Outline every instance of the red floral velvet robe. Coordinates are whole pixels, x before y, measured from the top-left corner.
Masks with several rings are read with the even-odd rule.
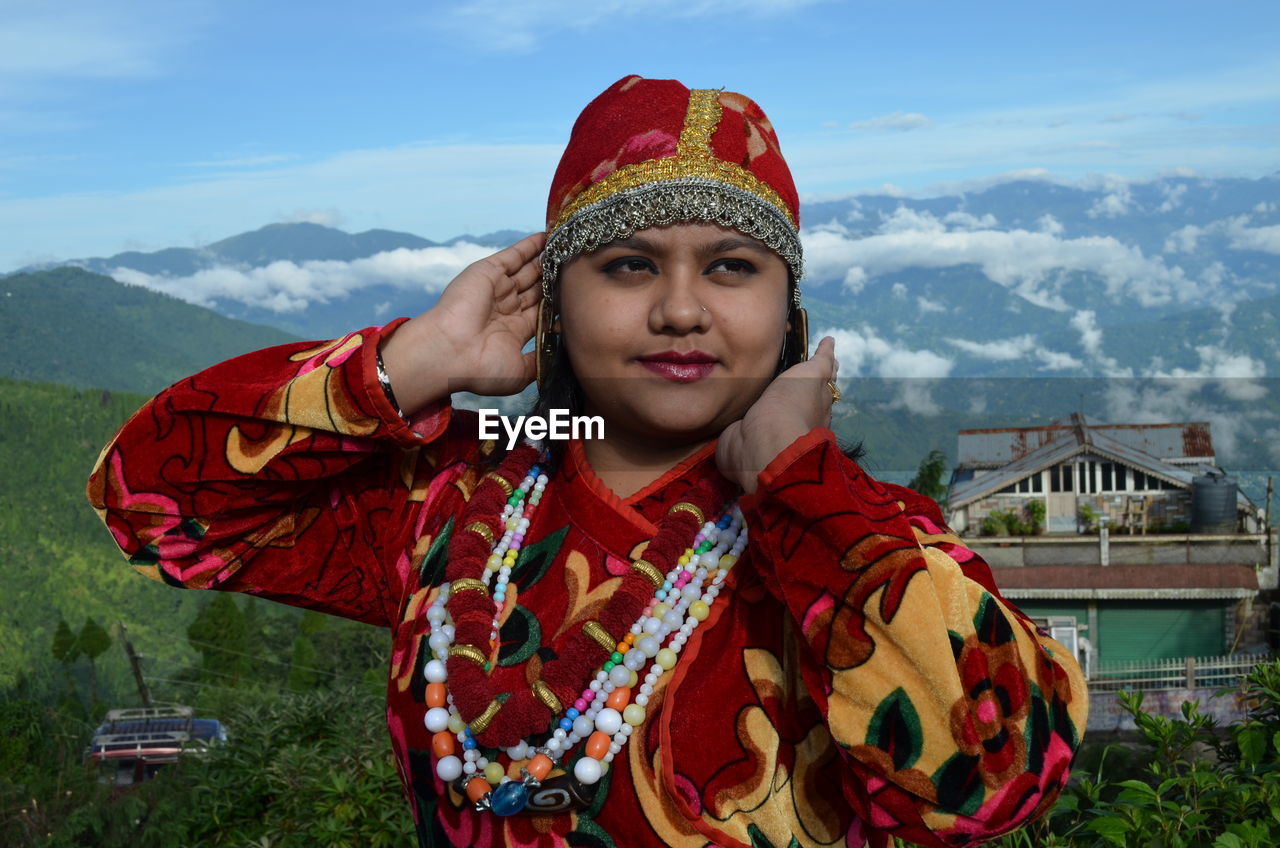
[[[751,542],[722,596],[651,699],[648,718],[616,761],[590,810],[553,816],[498,817],[475,812],[434,776],[423,717],[426,610],[444,570],[447,535],[484,469],[475,414],[435,405],[405,424],[386,401],[374,375],[375,346],[398,322],[321,344],[302,343],[259,351],[214,367],[167,389],[136,413],[102,454],[89,483],[89,498],[136,569],[172,585],[245,592],[391,628],[393,644],[388,689],[388,721],[395,755],[424,846],[798,846],[884,844],[889,832],[924,845],[969,845],[1013,828],[1046,810],[1064,782],[1087,715],[1086,687],[1074,659],[999,596],[986,565],[945,528],[935,503],[908,490],[876,482],[839,452],[829,431],[818,428],[788,447],[761,475],[759,491],[741,500]],[[537,679],[540,665],[597,613],[668,509],[693,482],[716,472],[712,444],[624,502],[598,481],[575,443],[538,509],[512,578],[495,677],[513,690]]]

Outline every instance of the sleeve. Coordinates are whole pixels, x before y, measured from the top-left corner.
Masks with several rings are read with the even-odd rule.
[[[1073,656],[1000,596],[987,565],[946,528],[936,503],[905,488],[880,484],[839,451],[831,431],[819,427],[789,446],[759,476],[759,489],[741,502],[751,531],[750,544],[768,588],[786,605],[810,651],[803,675],[843,756],[842,791],[855,813],[878,833],[872,844],[887,844],[889,834],[926,846],[960,846],[981,843],[1029,822],[1047,810],[1064,786],[1087,719],[1088,699],[1084,678]]]
[[[443,402],[429,406],[406,422],[386,398],[376,374],[377,345],[406,319],[367,329],[331,341],[297,343],[265,349],[220,363],[161,392],[132,416],[101,453],[88,482],[87,496],[125,557],[141,573],[174,586],[244,592],[384,626],[394,617],[408,572],[400,557],[424,501],[424,480],[456,467],[477,448],[475,424]]]

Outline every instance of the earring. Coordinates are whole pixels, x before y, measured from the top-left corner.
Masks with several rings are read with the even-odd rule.
[[[543,298],[540,302],[535,331],[535,356],[536,382],[540,393],[549,377],[559,337],[559,321],[555,319],[551,299]]]
[[[785,348],[786,356],[783,367],[787,368],[808,360],[808,330],[807,311],[802,307],[796,307],[792,312],[790,319],[791,329],[787,335]]]

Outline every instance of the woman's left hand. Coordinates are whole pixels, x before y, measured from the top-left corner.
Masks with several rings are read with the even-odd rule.
[[[772,381],[741,419],[730,424],[720,435],[716,455],[718,468],[726,477],[739,483],[746,492],[754,492],[757,487],[757,475],[784,449],[814,428],[830,426],[833,395],[827,381],[835,381],[838,365],[834,355],[834,339],[827,335],[818,345],[812,358],[789,368]]]

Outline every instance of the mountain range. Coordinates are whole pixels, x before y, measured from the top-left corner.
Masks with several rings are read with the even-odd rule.
[[[1256,179],[1173,176],[1141,183],[1101,179],[1092,184],[1064,185],[1042,178],[1013,179],[927,199],[873,193],[804,205],[807,272],[803,285],[815,330],[834,329],[852,333],[849,365],[869,376],[1054,376],[1183,374],[1255,376],[1278,362],[1272,327],[1280,285],[1280,174]],[[204,305],[228,317],[273,326],[301,337],[322,338],[428,308],[445,284],[465,265],[525,234],[514,230],[435,242],[407,233],[379,230],[351,234],[315,223],[272,224],[204,246],[73,260],[66,263]]]
[[[1084,409],[1104,420],[1199,417],[1213,422],[1224,446],[1253,445],[1250,454],[1262,459],[1280,431],[1280,415],[1270,412],[1270,382],[1280,365],[1280,175],[1255,179],[1172,176],[1140,183],[1105,179],[1068,186],[1038,176],[1003,180],[925,199],[882,193],[808,202],[804,207],[807,274],[802,283],[813,339],[834,334],[844,379],[862,379],[862,415],[878,402],[929,417],[953,410],[983,427],[983,415],[1023,398],[1024,420]],[[512,230],[435,242],[407,233],[379,229],[353,234],[315,224],[274,224],[205,246],[74,260],[60,268],[30,269],[0,279],[0,330],[19,343],[2,375],[147,392],[229,354],[293,338],[324,338],[426,309],[462,267],[525,234]],[[114,360],[126,338],[129,362]]]

